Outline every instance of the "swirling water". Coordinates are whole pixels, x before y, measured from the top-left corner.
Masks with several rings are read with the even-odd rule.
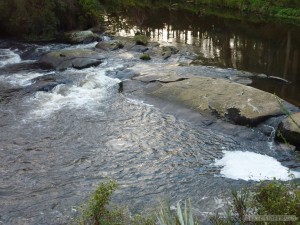
[[[26,45],[25,49],[35,49],[27,61],[21,60],[24,50],[18,49],[5,49],[0,70],[0,183],[0,224],[69,224],[72,218],[76,215],[77,207],[84,202],[97,185],[107,177],[114,178],[121,185],[113,197],[113,202],[129,205],[131,210],[135,211],[155,205],[158,199],[168,196],[173,201],[191,197],[195,209],[202,213],[213,211],[222,207],[231,187],[252,184],[245,181],[228,179],[220,176],[220,166],[214,166],[215,160],[223,156],[222,151],[236,151],[240,150],[267,154],[274,157],[299,171],[300,166],[293,154],[288,152],[281,153],[269,147],[268,138],[256,131],[246,128],[238,128],[243,131],[241,135],[225,133],[202,124],[189,121],[188,114],[183,117],[164,112],[156,107],[128,97],[119,92],[119,81],[125,77],[118,77],[117,72],[137,62],[119,53],[109,53],[105,62],[98,67],[81,70],[70,69],[63,72],[57,72],[41,68],[35,65],[35,59],[45,51],[62,48],[70,48],[70,46],[58,45],[35,46]],[[40,85],[42,81],[48,81],[55,78],[55,85],[46,88]],[[94,45],[81,45],[74,47],[89,48]]]

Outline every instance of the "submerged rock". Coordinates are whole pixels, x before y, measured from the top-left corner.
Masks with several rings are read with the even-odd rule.
[[[239,84],[230,82],[224,79],[203,77],[196,77],[185,80],[161,85],[158,89],[149,93],[150,95],[181,104],[201,112],[207,111],[216,114],[221,117],[237,124],[253,126],[261,122],[269,117],[282,114],[280,106],[277,100],[273,95],[257,89]]]
[[[96,34],[91,31],[87,30],[88,31],[76,31],[65,33],[63,39],[67,42],[71,44],[89,43],[95,41],[100,41],[101,39],[101,37],[100,36]]]
[[[71,83],[71,81],[64,77],[57,74],[50,74],[52,75],[47,75],[35,78],[30,81],[34,82],[29,86],[25,88],[25,91],[28,93],[33,93],[39,91],[48,92],[50,91],[58,85],[62,84],[66,84]]]
[[[53,68],[57,70],[64,70],[68,68],[72,68],[81,69],[93,66],[96,66],[100,64],[105,59],[102,55],[97,52],[91,50],[81,49],[75,49],[71,50],[67,50],[55,51],[48,53],[44,55],[40,58],[39,63],[48,65]]]
[[[283,120],[280,124],[277,131],[276,137],[280,140],[285,141],[289,143],[298,147],[300,147],[300,113],[295,113]]]

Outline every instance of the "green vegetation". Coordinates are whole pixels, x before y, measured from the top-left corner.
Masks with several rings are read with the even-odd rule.
[[[179,202],[177,203],[176,208],[177,208],[176,212],[171,211],[171,206],[169,202],[167,202],[163,203],[158,211],[157,216],[157,220],[159,225],[197,225],[199,224],[196,218],[195,220],[192,212],[192,208],[190,200],[187,201],[185,201],[184,207],[182,210]]]
[[[204,10],[203,5],[221,10],[230,9],[246,13],[266,15],[300,22],[300,1],[296,0],[193,0],[189,1],[183,0],[2,0],[0,3],[0,34],[4,35],[8,35],[37,39],[49,39],[54,38],[57,33],[74,29],[86,29],[98,25],[103,21],[102,17],[105,12],[117,12],[125,9],[127,10],[134,7],[151,8],[168,7],[172,10],[182,8],[194,11],[203,11],[207,12],[210,10]],[[143,15],[136,15],[142,20]]]
[[[99,24],[102,20],[102,12],[104,8],[111,9],[115,11],[122,9],[122,7],[148,7],[169,6],[176,5],[177,8],[192,8],[195,10],[203,9],[201,5],[206,5],[211,7],[232,9],[250,13],[258,13],[264,15],[268,15],[276,17],[296,20],[300,20],[300,1],[296,0],[199,0],[189,1],[189,5],[183,0],[179,0],[175,1],[165,0],[160,1],[156,0],[109,0],[29,0],[4,0],[0,2],[0,26],[2,34],[27,37],[48,39],[53,38],[56,33],[62,31],[66,31],[74,29],[85,29]]]
[[[117,0],[113,0],[109,1],[103,1],[110,5],[110,9],[115,4],[119,8],[126,6],[133,7],[168,7],[173,10],[182,8],[187,9],[194,11],[203,11],[203,6],[206,6],[224,11],[224,9],[230,9],[241,12],[249,14],[259,14],[265,16],[278,17],[276,18],[296,20],[296,21],[300,22],[300,1],[296,0],[188,0],[190,1],[182,0],[126,0],[121,3],[123,1]]]
[[[272,181],[264,181],[259,183],[253,190],[249,189],[244,189],[240,192],[234,191],[232,193],[233,198],[232,202],[229,206],[225,216],[223,218],[218,214],[210,219],[214,225],[244,224],[246,225],[255,224],[260,224],[264,225],[275,224],[299,225],[300,211],[300,188],[299,183],[293,182],[285,183],[274,180]],[[289,217],[288,221],[260,221],[253,222],[254,218],[258,219],[264,216],[272,216],[272,215]],[[282,220],[285,217],[281,217]],[[295,220],[297,216],[298,220]]]
[[[149,60],[152,58],[148,55],[150,54],[145,53],[141,55],[140,58],[142,60]]]
[[[85,225],[89,224],[98,225],[157,225],[157,220],[160,225],[197,225],[193,217],[191,204],[190,201],[186,201],[183,210],[179,203],[177,203],[177,212],[170,211],[170,204],[166,202],[162,203],[161,207],[158,212],[144,213],[141,215],[138,214],[133,216],[130,213],[127,207],[119,207],[109,208],[109,203],[111,196],[113,192],[117,186],[116,182],[111,180],[100,184],[97,188],[95,192],[91,197],[89,201],[85,206],[80,209],[80,214],[75,222],[76,225]]]
[[[135,41],[137,45],[142,45],[146,46],[148,43],[148,37],[144,35],[138,34],[140,35],[135,35],[134,37],[134,41]]]
[[[113,192],[117,187],[117,186],[116,182],[111,180],[105,183],[100,184],[97,188],[95,192],[91,197],[86,207],[82,210],[82,214],[78,221],[78,224],[96,224],[104,217],[105,217],[112,214],[106,209],[106,205],[109,203],[111,196]]]
[[[29,39],[46,39],[48,40],[54,37],[58,32],[63,31],[81,28],[84,29],[97,25],[101,20],[101,7],[98,0],[4,0],[0,2],[0,34],[17,36]]]
[[[234,224],[245,225],[258,224],[267,225],[271,224],[290,225],[298,225],[300,224],[296,218],[300,218],[300,188],[299,183],[293,182],[285,183],[275,180],[271,181],[262,181],[254,188],[247,188],[240,191],[232,191],[232,202],[228,204],[225,215],[217,214],[211,218],[211,224],[216,225],[230,225]],[[77,219],[76,224],[81,225],[93,224],[96,225],[195,225],[200,224],[193,214],[191,204],[189,200],[184,202],[183,208],[178,201],[176,206],[177,210],[171,210],[170,202],[163,202],[160,207],[149,213],[144,212],[140,215],[136,215],[132,216],[127,207],[116,207],[108,206],[111,196],[117,185],[114,181],[109,181],[99,185],[95,192],[90,199],[86,206],[82,208],[80,216]],[[290,221],[281,221],[275,222],[273,221],[253,222],[253,219],[257,219],[266,215],[270,216],[275,215],[288,216]]]

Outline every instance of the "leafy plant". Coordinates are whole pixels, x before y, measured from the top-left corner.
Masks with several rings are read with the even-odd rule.
[[[99,224],[99,220],[104,216],[107,215],[108,211],[106,207],[108,204],[110,200],[111,196],[113,192],[117,187],[117,183],[115,181],[111,180],[110,180],[99,185],[94,193],[91,197],[87,205],[83,208],[81,217],[79,217],[78,225],[79,224]]]
[[[198,223],[194,219],[192,208],[190,200],[186,200],[184,204],[184,208],[182,210],[179,201],[177,204],[177,209],[175,214],[175,212],[171,210],[170,204],[167,202],[161,205],[161,207],[158,213],[157,214],[158,224],[161,225],[197,225]]]

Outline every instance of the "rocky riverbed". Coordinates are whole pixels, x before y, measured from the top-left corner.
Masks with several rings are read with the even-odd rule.
[[[275,140],[276,129],[289,129],[284,120],[298,121],[298,117],[288,117],[282,109],[287,109],[291,114],[299,112],[298,108],[265,92],[247,86],[257,74],[230,69],[223,69],[192,64],[198,56],[186,47],[178,48],[166,43],[147,42],[143,39],[124,37],[98,37],[100,41],[88,43],[83,37],[81,44],[28,44],[3,40],[0,44],[1,52],[0,85],[1,106],[0,193],[0,222],[6,224],[68,224],[76,214],[77,208],[105,177],[112,177],[121,185],[112,201],[130,205],[130,209],[135,212],[157,204],[157,199],[168,195],[173,202],[190,197],[198,214],[202,216],[222,209],[231,187],[255,184],[255,180],[276,178],[284,180],[290,179],[289,174],[299,177],[300,168],[299,155],[293,146]],[[232,164],[218,160],[227,159],[228,153],[237,154],[228,160],[243,172],[241,176],[225,173],[223,169]],[[269,167],[277,170],[262,169],[255,162],[268,162]],[[142,54],[149,54],[150,60],[140,60]],[[249,158],[247,168],[243,167],[245,163],[239,157]]]

